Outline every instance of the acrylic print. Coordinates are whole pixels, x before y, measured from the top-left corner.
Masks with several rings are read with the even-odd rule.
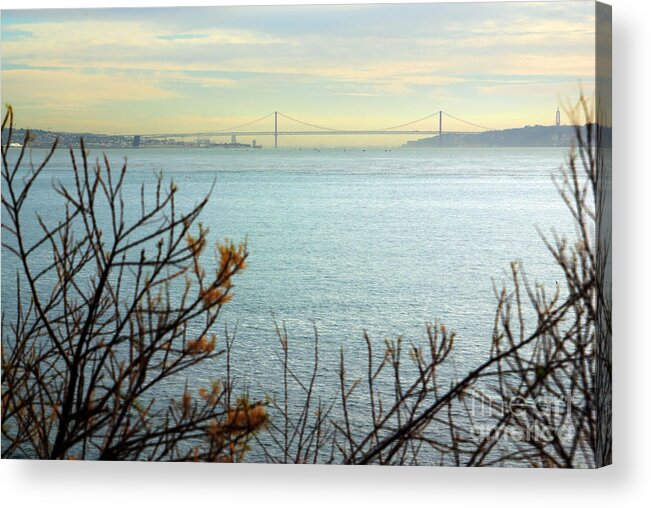
[[[595,468],[611,463],[610,90],[610,6],[587,1],[547,2],[392,4],[119,9],[5,10],[2,14],[2,458],[99,460]]]

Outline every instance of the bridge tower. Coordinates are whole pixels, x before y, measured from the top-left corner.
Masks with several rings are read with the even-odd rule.
[[[561,124],[561,116],[560,109],[561,108],[557,107],[556,118],[556,126],[560,126]]]
[[[439,128],[438,139],[440,145],[442,142],[442,110],[440,110],[439,113]]]
[[[274,113],[274,148],[277,148],[278,144],[278,113],[276,110]]]

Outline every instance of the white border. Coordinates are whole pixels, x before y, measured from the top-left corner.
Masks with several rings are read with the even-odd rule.
[[[0,495],[4,506],[57,506],[111,508],[136,505],[160,507],[175,506],[270,506],[364,506],[525,507],[588,505],[593,508],[603,506],[650,506],[651,494],[649,463],[651,422],[648,375],[651,371],[651,335],[649,331],[651,244],[649,237],[651,163],[645,155],[649,144],[649,51],[651,47],[648,3],[637,0],[613,0],[614,115],[614,260],[615,328],[614,335],[615,465],[600,471],[460,470],[445,468],[407,468],[299,466],[142,464],[138,463],[68,463],[0,461]],[[54,3],[35,0],[0,0],[0,8],[214,5],[253,5],[317,3],[352,3],[334,0],[329,2],[205,0],[154,0],[144,1],[58,0]]]

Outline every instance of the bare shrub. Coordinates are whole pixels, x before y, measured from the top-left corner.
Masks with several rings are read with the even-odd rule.
[[[520,263],[511,263],[512,286],[495,289],[497,301],[494,329],[485,361],[457,380],[440,375],[441,367],[449,359],[455,336],[439,323],[427,327],[427,344],[410,343],[406,360],[404,339],[388,341],[378,360],[366,335],[368,376],[364,379],[347,380],[343,352],[339,367],[340,400],[315,403],[314,382],[318,368],[318,357],[315,353],[314,372],[308,384],[301,381],[290,369],[287,357],[289,339],[286,331],[278,329],[285,377],[297,383],[304,395],[299,415],[287,410],[288,403],[274,405],[271,409],[272,426],[273,442],[282,449],[265,451],[270,461],[282,456],[284,461],[398,465],[437,464],[464,466],[596,467],[611,462],[611,425],[610,396],[612,368],[610,351],[611,315],[610,302],[603,298],[605,286],[605,261],[610,245],[594,234],[603,210],[605,169],[600,148],[604,128],[596,122],[588,100],[582,96],[575,107],[568,109],[574,125],[576,143],[570,151],[567,164],[553,182],[573,219],[577,236],[573,240],[540,232],[542,240],[564,275],[564,283],[550,290],[528,280]],[[349,403],[363,389],[366,393],[365,414],[351,425]]]
[[[16,276],[17,308],[8,324],[3,311],[2,386],[2,447],[4,456],[48,459],[173,460],[241,460],[249,437],[267,422],[263,405],[233,398],[230,378],[195,391],[181,376],[197,365],[216,365],[230,346],[211,332],[223,305],[232,298],[232,278],[246,267],[247,245],[228,242],[217,244],[215,269],[204,268],[201,255],[207,246],[207,230],[196,222],[208,198],[203,198],[189,213],[181,214],[175,209],[176,184],[165,187],[160,176],[153,189],[142,186],[140,203],[125,202],[123,195],[126,163],[116,172],[106,160],[91,165],[82,139],[79,154],[70,149],[74,185],[56,184],[56,191],[65,204],[65,214],[54,226],[42,217],[24,217],[24,203],[38,197],[29,193],[57,148],[55,143],[40,165],[25,167],[25,155],[31,140],[28,132],[14,164],[7,159],[12,138],[13,111],[9,108],[2,124],[8,140],[2,151],[3,248],[17,257],[20,267]],[[156,389],[170,381],[178,395],[171,400],[162,400]],[[139,218],[127,223],[125,209],[140,206]],[[28,244],[25,230],[39,227],[39,238]]]

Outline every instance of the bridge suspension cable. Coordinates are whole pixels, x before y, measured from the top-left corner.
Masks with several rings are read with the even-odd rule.
[[[305,122],[289,116],[281,112],[278,112],[278,115],[290,120],[296,122],[300,124],[314,128],[333,132],[340,131],[343,129],[337,129],[325,127]]]
[[[443,111],[442,114],[448,117],[456,120],[461,122],[481,129],[488,130],[495,130],[494,128],[488,127],[470,122],[457,117]]]
[[[439,111],[436,112],[428,115],[418,119],[412,121],[397,125],[381,129],[380,130],[386,131],[396,129],[414,124],[434,117],[439,115]]]
[[[226,129],[222,129],[215,132],[219,132],[230,133],[238,129],[248,126],[266,119],[273,116],[275,112],[272,112],[264,116],[248,122]]]
[[[372,135],[413,135],[440,134],[447,132],[465,133],[469,134],[477,132],[447,131],[442,129],[442,117],[444,116],[485,131],[490,131],[495,129],[468,121],[440,110],[415,120],[380,129],[364,129],[360,130],[332,128],[306,122],[277,111],[265,115],[250,121],[228,128],[208,132],[165,134],[144,134],[140,137],[150,138],[163,137],[186,137],[194,135],[199,136],[246,135],[254,136],[273,135],[277,141],[279,135],[316,135],[320,134],[339,135],[351,135],[355,134]],[[278,116],[285,119],[316,130],[312,131],[301,130],[278,129]],[[404,128],[438,116],[439,120],[438,128],[425,128],[404,130]],[[272,129],[240,130],[253,124],[269,119],[274,117],[274,124]]]

